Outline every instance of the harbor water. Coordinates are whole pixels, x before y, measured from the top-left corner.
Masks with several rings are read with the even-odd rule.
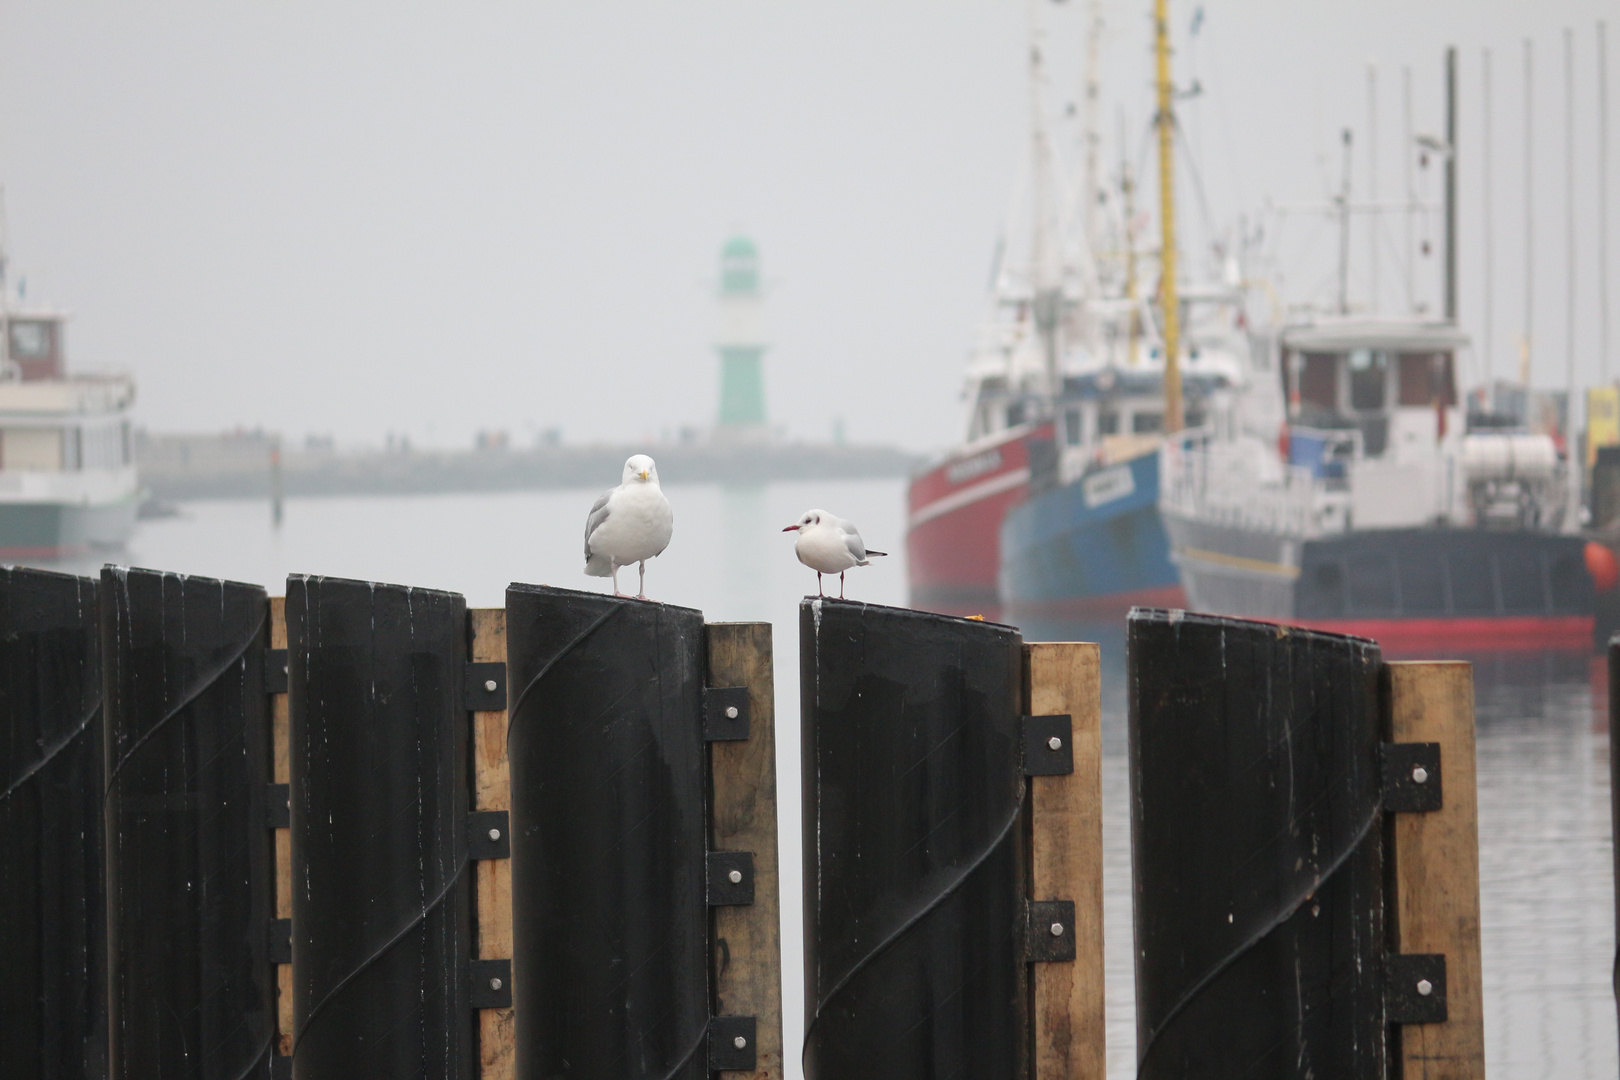
[[[1616,1010],[1609,982],[1614,946],[1605,686],[1600,661],[1584,655],[1475,656],[1487,1066],[1493,1078],[1612,1077],[1617,1073]],[[202,501],[182,504],[178,517],[142,522],[121,561],[140,566],[261,583],[278,594],[288,573],[328,574],[461,591],[472,606],[498,606],[510,580],[605,590],[609,583],[581,574],[583,518],[599,489],[467,495],[290,499],[278,529],[265,501]],[[669,551],[649,565],[647,592],[654,599],[701,608],[711,621],[769,620],[775,630],[784,931],[784,1007],[790,1076],[796,1076],[803,1021],[799,875],[797,602],[815,587],[815,574],[797,563],[783,527],[814,506],[857,521],[869,547],[894,553],[848,575],[848,596],[881,604],[905,603],[903,480],[770,483],[753,487],[666,484],[677,520]],[[1100,640],[1103,648],[1105,881],[1109,1078],[1134,1076],[1123,624],[1027,623],[1027,638]],[[41,566],[92,574],[104,559],[88,557]],[[621,584],[634,591],[635,571],[621,572]]]

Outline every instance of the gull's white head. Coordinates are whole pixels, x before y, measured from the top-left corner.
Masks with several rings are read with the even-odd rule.
[[[795,524],[785,527],[782,531],[797,531],[821,524],[824,519],[829,517],[824,510],[813,509],[806,512]]]
[[[638,454],[630,457],[626,462],[622,477],[622,483],[628,483],[633,480],[658,484],[658,476],[655,463],[651,457],[643,454]]]

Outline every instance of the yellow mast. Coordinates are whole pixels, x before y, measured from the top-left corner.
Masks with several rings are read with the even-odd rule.
[[[1161,251],[1161,296],[1165,358],[1164,386],[1165,400],[1164,430],[1168,433],[1178,432],[1185,426],[1179,366],[1179,303],[1177,284],[1174,198],[1173,133],[1173,87],[1171,82],[1167,0],[1155,0],[1155,24],[1157,75],[1159,158],[1162,230]]]

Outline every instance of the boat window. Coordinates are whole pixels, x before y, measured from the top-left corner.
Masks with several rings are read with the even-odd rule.
[[[1350,390],[1351,408],[1360,411],[1371,411],[1384,409],[1386,401],[1386,389],[1389,360],[1388,354],[1382,351],[1358,349],[1349,353]]]
[[[59,472],[62,466],[64,440],[62,429],[53,427],[42,428],[9,428],[0,433],[0,458],[7,469]]]
[[[1411,407],[1433,405],[1438,397],[1448,407],[1457,404],[1452,366],[1452,355],[1448,352],[1408,352],[1399,354],[1399,405]]]
[[[1022,424],[1025,419],[1025,404],[1021,402],[1012,402],[1006,406],[1006,426],[1010,428]]]
[[[1116,410],[1109,408],[1100,408],[1098,412],[1098,425],[1097,430],[1099,436],[1119,434],[1119,416]]]
[[[1132,421],[1132,432],[1138,434],[1150,434],[1160,432],[1163,426],[1162,413],[1154,411],[1142,411],[1134,414]]]
[[[77,427],[62,429],[62,467],[64,471],[77,471],[84,467],[84,443],[83,430]]]
[[[11,352],[14,357],[21,359],[36,359],[48,356],[51,351],[51,324],[43,321],[13,321],[10,328]]]
[[[1304,353],[1299,379],[1299,393],[1302,404],[1313,405],[1332,412],[1338,408],[1337,379],[1337,355],[1329,353]]]
[[[1064,416],[1064,431],[1066,444],[1072,446],[1079,445],[1082,441],[1082,417],[1079,409],[1067,409]]]

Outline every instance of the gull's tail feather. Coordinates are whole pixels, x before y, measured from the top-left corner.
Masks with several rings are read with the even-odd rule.
[[[605,556],[593,553],[587,558],[584,571],[586,575],[598,577],[612,577],[612,571],[611,560]]]
[[[889,553],[869,549],[865,552],[868,557],[887,557]]]

